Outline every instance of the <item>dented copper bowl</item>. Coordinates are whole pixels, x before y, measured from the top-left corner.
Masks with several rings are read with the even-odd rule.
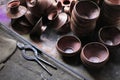
[[[23,16],[27,11],[27,9],[23,6],[20,5],[20,1],[19,0],[16,0],[8,2],[7,7],[7,16],[13,19],[15,19]]]
[[[101,43],[97,42],[93,42],[86,44],[82,49],[80,56],[83,63],[83,64],[89,68],[93,68],[93,69],[102,67],[108,60],[109,58],[109,52],[106,46]]]
[[[96,22],[100,14],[100,10],[99,6],[95,3],[91,1],[80,1],[76,3],[73,9],[71,16],[71,28],[73,32],[73,33],[77,34],[78,38],[79,37],[87,36],[90,32],[93,32],[96,26]]]
[[[81,49],[81,42],[76,36],[70,35],[66,35],[61,37],[60,37],[57,42],[56,45],[56,47],[59,53],[63,56],[73,56],[79,53]]]

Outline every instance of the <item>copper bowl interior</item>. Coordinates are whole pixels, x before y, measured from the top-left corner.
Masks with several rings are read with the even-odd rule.
[[[81,1],[77,3],[75,7],[76,12],[78,13],[79,17],[81,17],[85,19],[93,19],[98,17],[100,12],[100,10],[98,6],[93,2],[89,1]]]
[[[114,27],[110,27],[106,28],[102,28],[99,33],[100,40],[105,44],[111,46],[119,45],[120,43],[120,30]]]
[[[83,54],[86,60],[93,63],[99,63],[104,61],[108,58],[109,54],[108,51],[103,45],[94,43],[92,44],[88,44],[88,45],[84,47]]]
[[[81,47],[81,43],[80,40],[73,36],[65,36],[61,38],[60,38],[57,43],[57,47],[59,51],[65,53],[65,54],[72,53],[79,51]]]

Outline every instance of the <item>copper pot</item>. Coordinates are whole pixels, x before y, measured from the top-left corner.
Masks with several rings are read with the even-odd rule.
[[[27,11],[27,9],[23,6],[20,5],[20,1],[19,0],[16,0],[8,2],[7,7],[7,16],[13,19],[19,18],[23,16]]]
[[[36,16],[40,18],[40,17],[44,15],[48,15],[51,11],[56,9],[56,6],[52,4],[54,4],[54,1],[52,0],[26,0],[28,8],[34,16]]]

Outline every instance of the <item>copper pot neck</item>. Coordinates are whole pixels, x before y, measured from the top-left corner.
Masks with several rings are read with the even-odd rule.
[[[20,1],[13,1],[9,3],[8,4],[8,8],[12,14],[15,14],[19,12]]]

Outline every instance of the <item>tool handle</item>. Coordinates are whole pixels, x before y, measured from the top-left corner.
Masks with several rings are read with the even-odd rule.
[[[51,76],[52,76],[52,75],[44,65],[36,58],[37,59],[35,59],[38,64]]]
[[[57,67],[50,63],[39,57],[37,57],[38,59],[51,67],[56,70],[57,70]]]

